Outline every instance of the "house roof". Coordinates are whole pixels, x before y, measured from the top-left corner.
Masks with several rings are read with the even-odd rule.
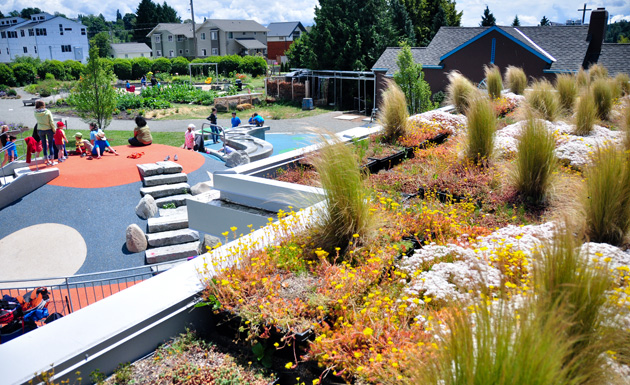
[[[612,44],[607,43],[603,44],[598,63],[608,69],[609,72],[612,76],[622,72],[625,73],[630,74],[630,44]]]
[[[148,37],[155,33],[159,31],[165,31],[169,32],[174,35],[183,35],[188,38],[193,38],[192,24],[188,23],[160,23],[150,31],[146,36]]]
[[[455,53],[473,41],[493,31],[502,34],[551,65],[551,69],[560,71],[577,70],[582,64],[588,45],[586,39],[588,28],[587,24],[582,26],[508,27],[501,26],[487,27],[441,27],[429,45],[424,48],[412,48],[412,53],[415,61],[426,67],[441,65],[442,60]],[[372,68],[388,68],[388,74],[392,74],[398,70],[396,59],[400,48],[387,48]]]
[[[207,19],[202,25],[208,23],[216,25],[220,29],[227,32],[266,32],[269,30],[254,20],[240,20],[218,19]]]
[[[261,42],[257,40],[252,38],[253,39],[235,39],[236,41],[246,49],[266,49],[267,47],[266,45]]]
[[[295,21],[291,22],[278,22],[270,23],[267,27],[269,31],[268,36],[271,37],[287,37],[291,35],[298,27],[302,31],[306,31],[305,29],[299,21]]]
[[[151,53],[151,48],[147,44],[143,43],[135,43],[119,43],[111,44],[112,50],[119,54],[132,53]]]

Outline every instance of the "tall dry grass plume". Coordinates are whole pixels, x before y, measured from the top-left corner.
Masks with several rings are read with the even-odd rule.
[[[576,115],[576,123],[575,134],[581,136],[586,136],[591,134],[597,117],[597,112],[594,98],[591,92],[587,89],[582,94],[577,102]]]
[[[522,68],[513,66],[508,66],[505,72],[505,81],[506,87],[510,89],[511,92],[518,95],[522,95],[527,85],[527,78],[525,73]]]
[[[501,96],[501,92],[503,88],[502,79],[501,73],[499,69],[496,65],[492,65],[488,66],[484,66],[484,71],[485,75],[488,94],[491,99],[496,99]]]
[[[325,144],[313,160],[314,165],[320,177],[322,187],[325,192],[325,208],[321,210],[319,219],[313,226],[314,234],[313,239],[315,247],[319,247],[335,256],[335,248],[340,247],[342,256],[354,238],[353,234],[357,234],[361,237],[366,237],[372,227],[373,217],[370,213],[363,176],[351,147],[344,144],[333,134],[330,139],[322,138]]]
[[[614,245],[621,245],[630,230],[630,161],[624,152],[615,146],[596,149],[593,155],[593,164],[586,169],[586,185],[582,205],[585,217],[586,234],[591,241],[607,243]]]
[[[577,85],[579,89],[582,89],[589,86],[590,82],[590,78],[588,72],[585,71],[583,67],[580,67],[580,68],[576,75],[576,79]]]
[[[552,133],[547,129],[542,121],[534,118],[530,115],[522,132],[518,145],[514,176],[515,187],[521,194],[525,198],[535,204],[539,204],[545,202],[550,190],[554,173],[557,166],[557,160],[555,154],[555,141]]]
[[[630,104],[628,104],[624,109],[623,122],[623,126],[625,135],[624,136],[623,147],[629,158],[630,156]]]
[[[559,74],[556,78],[556,82],[555,86],[558,93],[558,95],[560,106],[566,113],[570,114],[573,110],[574,105],[575,101],[578,91],[577,83],[575,77],[569,74]]]
[[[451,71],[448,75],[449,84],[447,88],[448,99],[450,103],[454,105],[458,112],[463,114],[467,111],[471,98],[473,98],[477,92],[477,90],[470,80],[469,80],[457,71]]]
[[[595,64],[590,67],[589,68],[588,72],[590,81],[594,81],[598,79],[608,79],[609,75],[608,70],[604,67],[600,65],[596,64]]]
[[[387,79],[387,87],[382,94],[382,100],[379,111],[378,119],[384,129],[384,139],[390,143],[396,142],[398,138],[402,136],[406,133],[408,126],[408,113],[406,97],[400,87],[393,81]]]
[[[619,73],[615,76],[614,80],[618,85],[621,91],[621,96],[629,95],[630,93],[630,76],[626,73]]]
[[[472,99],[468,108],[466,115],[468,123],[468,129],[465,146],[465,153],[467,158],[474,163],[480,165],[489,163],[493,153],[496,130],[496,119],[491,102],[487,97],[478,96]]]
[[[559,112],[559,103],[554,87],[546,80],[538,80],[533,83],[530,91],[526,93],[526,98],[528,105],[544,119],[550,121],[555,121]]]
[[[594,100],[596,108],[596,113],[598,118],[602,120],[607,120],[612,109],[613,103],[614,92],[610,81],[606,78],[598,78],[591,82],[591,90]]]

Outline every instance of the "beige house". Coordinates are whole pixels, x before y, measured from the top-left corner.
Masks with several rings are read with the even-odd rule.
[[[129,58],[146,57],[150,58],[152,55],[152,50],[147,44],[143,43],[130,43],[126,43],[110,44],[111,48],[111,58]]]
[[[177,23],[160,23],[151,30],[147,36],[151,39],[152,53],[154,58],[161,57],[173,58],[179,56],[192,57],[194,52],[194,46],[192,24],[188,23],[183,24]]]

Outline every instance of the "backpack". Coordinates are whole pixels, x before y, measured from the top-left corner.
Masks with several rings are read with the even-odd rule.
[[[19,319],[23,315],[22,308],[18,300],[15,298],[5,294],[0,302],[0,324],[5,324],[9,323],[15,319]]]
[[[47,288],[43,287],[39,287],[30,291],[26,293],[20,298],[18,300],[22,307],[22,311],[25,313],[28,311],[35,309],[42,309],[47,307],[50,297]]]

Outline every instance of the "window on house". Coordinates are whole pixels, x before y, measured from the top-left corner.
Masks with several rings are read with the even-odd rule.
[[[20,35],[21,37],[25,37],[25,31],[24,30],[20,30]]]
[[[202,49],[201,52],[202,50],[202,56],[207,56],[207,52],[206,49]]]
[[[241,33],[244,35],[246,35],[246,32]]]
[[[17,35],[17,31],[7,31],[8,37],[9,38],[15,38],[19,37]]]
[[[64,28],[64,31],[72,31],[72,28],[66,28],[68,27]]]
[[[231,39],[233,38],[233,32],[229,32],[228,34],[228,38]]]
[[[183,50],[181,49],[179,49],[179,55],[182,55],[183,54]]]
[[[6,33],[7,32],[4,31],[0,32],[1,39],[2,38],[6,38]]]
[[[205,33],[201,33],[201,40],[206,40],[206,34]]]
[[[62,45],[61,47],[61,51],[64,52],[71,52],[71,45]]]
[[[182,35],[178,35],[177,37],[177,41],[180,42],[184,40],[184,36]]]
[[[34,30],[35,29],[30,28],[32,29],[28,29],[28,32],[29,36],[33,36],[35,35]]]
[[[300,36],[300,31],[296,31],[293,33],[293,37],[294,39],[298,39]]]
[[[37,54],[38,53],[37,46],[34,46],[34,53]]]
[[[128,54],[125,54],[125,58],[128,58]]]
[[[161,42],[161,35],[155,35],[154,37],[154,41],[157,43]]]
[[[187,55],[189,53],[189,49],[186,49],[185,52]]]
[[[157,50],[156,52],[156,56],[159,57],[163,56],[162,55],[162,54],[161,50]]]
[[[28,50],[26,46],[23,47],[23,52],[26,53],[28,53]]]
[[[35,28],[36,36],[47,36],[47,33],[46,28]]]
[[[6,49],[7,55],[10,55],[9,50],[9,48]]]
[[[59,24],[60,35],[63,35],[64,33],[63,27],[62,24]]]
[[[215,31],[211,32],[211,40],[217,40],[217,33],[218,32]]]
[[[218,48],[212,48],[212,55],[218,55]]]
[[[85,28],[81,28],[81,35],[86,35],[86,29]]]
[[[168,39],[167,37],[168,42],[172,42],[173,41],[173,37],[172,35],[168,35]]]
[[[174,51],[173,50],[169,50],[169,57],[174,57]]]
[[[141,53],[141,57],[144,57],[144,53]]]

